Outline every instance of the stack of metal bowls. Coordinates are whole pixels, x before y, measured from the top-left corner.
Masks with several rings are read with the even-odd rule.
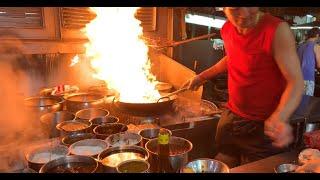
[[[46,113],[40,117],[40,121],[45,134],[47,134],[49,138],[60,137],[60,131],[57,130],[56,127],[59,123],[66,121],[74,120],[75,119],[75,115],[67,111],[58,111],[56,112]]]

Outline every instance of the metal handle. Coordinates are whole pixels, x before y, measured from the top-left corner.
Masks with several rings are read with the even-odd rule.
[[[168,98],[170,101],[170,96],[172,96],[183,92],[189,89],[186,87],[184,88],[183,88],[168,94],[160,98],[159,98],[157,102],[158,102],[162,99]]]

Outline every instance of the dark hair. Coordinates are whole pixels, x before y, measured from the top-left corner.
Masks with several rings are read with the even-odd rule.
[[[319,35],[320,37],[320,29],[318,27],[314,27],[308,31],[307,34],[307,39],[316,37],[316,35]]]

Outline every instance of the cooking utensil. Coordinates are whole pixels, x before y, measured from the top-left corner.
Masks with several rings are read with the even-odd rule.
[[[98,163],[94,158],[86,156],[82,156],[75,155],[71,156],[66,156],[49,162],[42,166],[39,172],[42,173],[95,173],[98,167]]]
[[[69,147],[72,144],[81,140],[88,139],[92,139],[94,138],[94,134],[92,133],[83,133],[79,132],[81,133],[76,133],[67,135],[62,138],[61,141],[62,144]]]
[[[56,127],[60,132],[60,133],[62,136],[79,133],[84,132],[82,133],[87,133],[91,131],[91,122],[85,120],[81,120],[77,119],[77,120],[66,121],[59,123]]]
[[[116,167],[122,162],[133,159],[140,159],[145,160],[147,161],[149,157],[149,153],[143,148],[139,146],[129,146],[113,147],[109,148],[102,152],[98,155],[98,160],[102,166],[104,172],[113,172],[111,173],[117,172]]]
[[[93,118],[104,117],[108,116],[110,113],[110,112],[104,109],[96,108],[86,108],[88,109],[84,109],[77,111],[79,112],[76,112],[75,116],[79,119],[88,120],[88,121]]]
[[[141,146],[144,147],[145,147],[145,145],[148,141],[152,139],[157,138],[160,130],[160,128],[147,128],[149,129],[144,129],[139,131],[138,133],[142,138]],[[172,132],[171,131],[167,129],[167,130],[170,134],[170,136],[172,136]]]
[[[112,124],[107,124],[96,126],[93,130],[93,131],[97,138],[105,140],[107,137],[113,134],[114,134],[127,131],[128,129],[128,128],[125,124],[119,123],[110,123]]]
[[[120,173],[147,173],[150,167],[150,165],[147,161],[138,159],[132,159],[134,160],[129,160],[121,162],[116,168],[117,172]]]
[[[55,145],[47,144],[45,145],[35,146],[28,149],[25,153],[25,158],[27,161],[29,169],[30,168],[36,171],[39,171],[42,166],[46,163],[55,159],[65,156],[67,156],[69,153],[68,147],[61,145]]]
[[[66,102],[66,109],[71,112],[75,113],[80,110],[82,109],[93,108],[103,108],[103,107],[105,103],[104,98],[106,97],[102,94],[96,93],[88,93],[82,92],[80,93],[74,93],[66,95],[64,98]]]
[[[42,115],[46,113],[59,111],[63,109],[63,99],[58,97],[54,97],[36,96],[32,96],[34,97],[29,97],[24,99],[24,104],[26,108],[26,110],[30,112],[33,115],[38,118]]]
[[[113,134],[107,137],[105,141],[112,147],[124,146],[133,145],[140,145],[142,140],[142,138],[139,134],[128,132],[120,132],[122,133]]]
[[[85,156],[95,157],[103,151],[109,147],[109,145],[107,142],[100,139],[83,139],[85,140],[81,140],[74,143],[69,147],[70,154],[74,155],[78,155]]]
[[[295,172],[295,170],[300,166],[293,164],[281,164],[274,169],[276,173],[291,173]]]
[[[180,173],[229,173],[229,167],[224,163],[220,161],[213,159],[205,158],[201,158],[192,161],[187,164],[182,168],[180,169]]]
[[[186,91],[187,90],[189,89],[187,88],[182,88],[180,89],[175,91],[171,93],[165,95],[158,99],[160,100],[156,101],[159,102],[164,99],[169,98],[170,100],[170,96],[171,97],[178,94]]]
[[[46,113],[40,117],[40,121],[44,130],[48,135],[49,138],[59,137],[61,132],[56,129],[57,124],[58,124],[64,121],[74,120],[75,119],[75,115],[67,111],[58,111],[56,112]]]
[[[170,150],[169,160],[173,169],[173,172],[176,172],[185,165],[188,161],[188,153],[192,150],[193,146],[191,142],[189,140],[179,137],[171,136],[169,143],[169,152]],[[157,166],[159,163],[159,158],[157,145],[158,143],[158,138],[156,138],[148,141],[145,146],[146,150],[148,151],[150,155],[149,162],[151,166],[150,169],[151,172],[156,172],[157,168]]]

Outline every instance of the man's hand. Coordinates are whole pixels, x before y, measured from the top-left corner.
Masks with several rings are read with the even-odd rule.
[[[264,133],[268,136],[273,140],[273,143],[272,144],[277,147],[282,148],[288,146],[293,140],[292,128],[289,123],[286,122],[281,120],[279,116],[275,115],[271,115],[265,122],[264,127]]]
[[[320,159],[313,159],[315,160],[311,160],[305,164],[299,167],[295,170],[295,172],[300,173],[320,173]]]
[[[194,91],[199,90],[197,89],[207,81],[203,79],[198,75],[190,79],[185,83],[184,84],[181,88],[188,88],[186,89]]]

